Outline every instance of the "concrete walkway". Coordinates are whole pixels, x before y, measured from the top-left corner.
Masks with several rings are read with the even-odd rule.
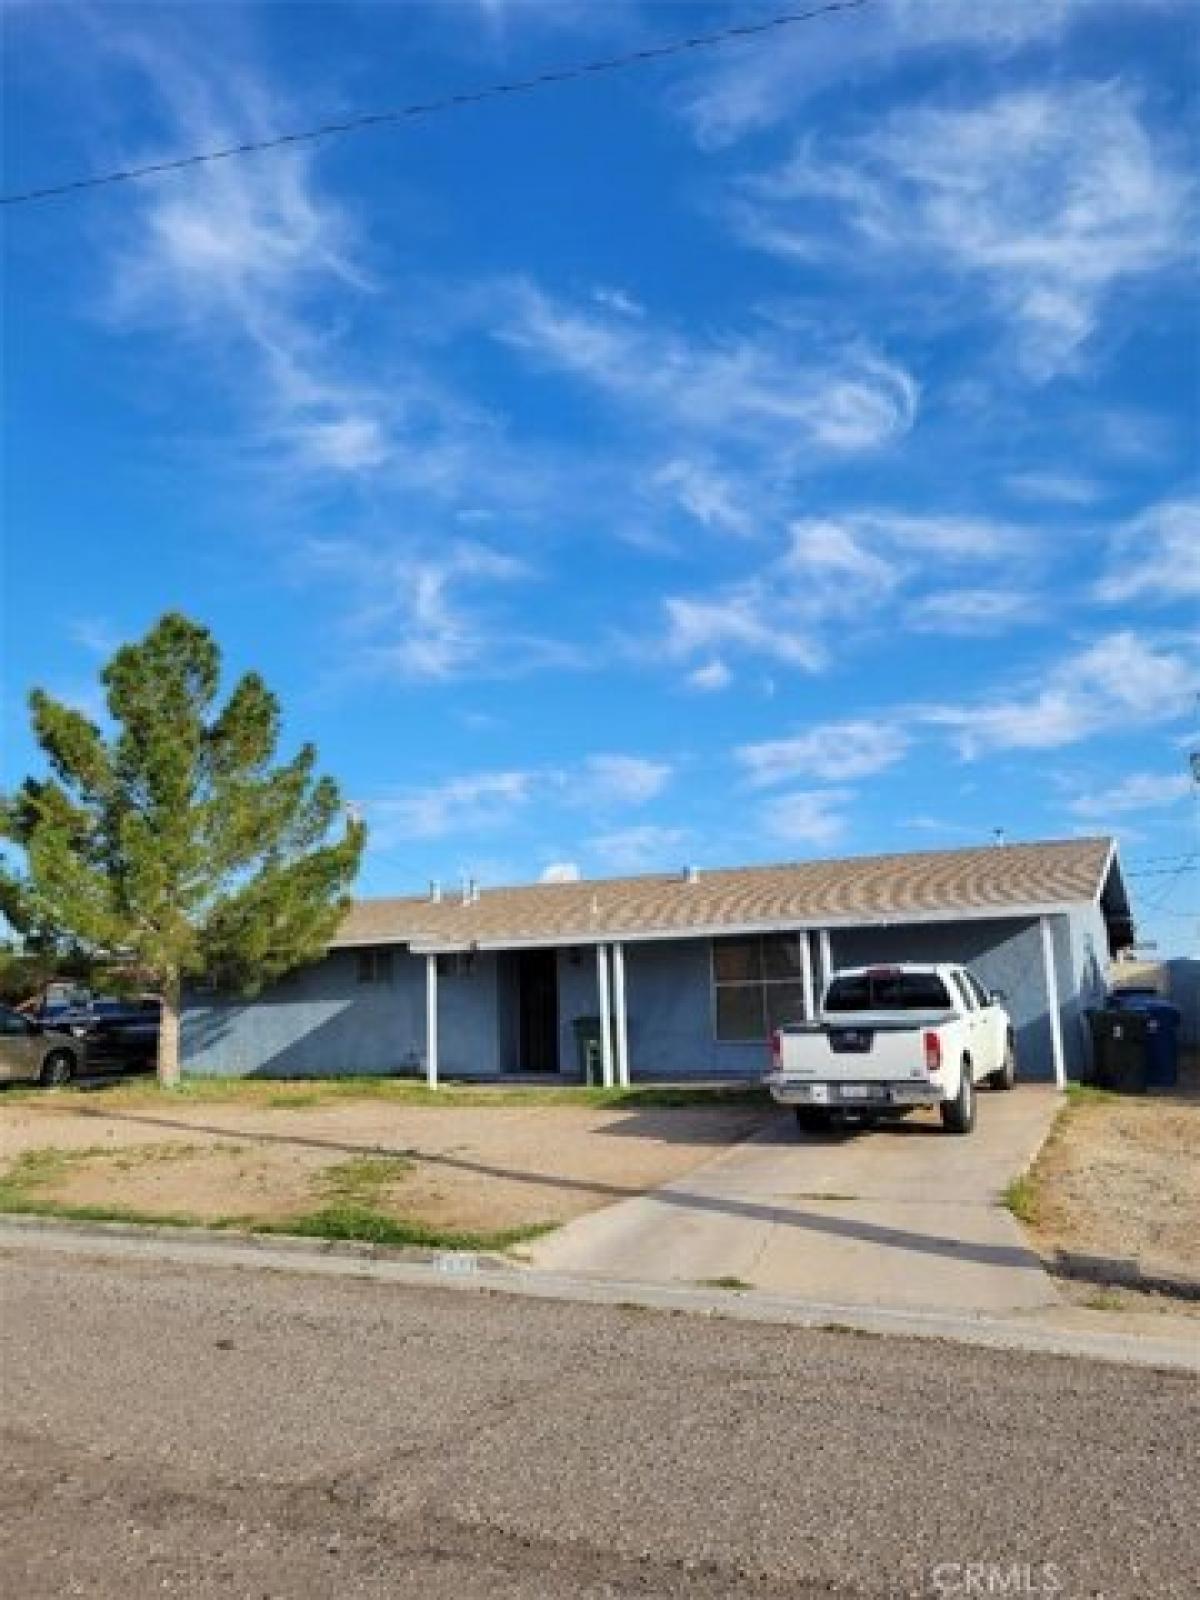
[[[791,1114],[783,1110],[765,1131],[654,1192],[582,1217],[530,1248],[529,1264],[542,1271],[637,1282],[711,1284],[721,1281],[833,1304],[916,1310],[998,1312],[1054,1306],[1059,1296],[1000,1199],[1007,1183],[1033,1161],[1062,1101],[1052,1088],[1030,1084],[1010,1093],[980,1092],[976,1132],[965,1138],[944,1134],[936,1116],[926,1113],[840,1140],[818,1140],[798,1134]]]

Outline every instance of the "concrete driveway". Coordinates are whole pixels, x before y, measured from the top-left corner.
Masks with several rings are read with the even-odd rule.
[[[791,1113],[783,1110],[763,1132],[653,1192],[579,1219],[531,1248],[528,1259],[537,1269],[643,1282],[713,1282],[719,1279],[832,1304],[994,1311],[1040,1307],[1056,1303],[1058,1296],[1001,1200],[1006,1184],[1032,1162],[1062,1102],[1053,1088],[1030,1084],[1009,1093],[981,1093],[975,1132],[967,1138],[944,1135],[936,1116],[922,1112],[901,1122],[834,1141],[798,1135]]]

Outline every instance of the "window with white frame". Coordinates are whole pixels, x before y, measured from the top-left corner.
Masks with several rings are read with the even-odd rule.
[[[712,967],[716,1039],[722,1042],[755,1042],[765,1040],[773,1030],[785,1023],[804,1020],[803,950],[804,932],[728,937],[712,941]]]

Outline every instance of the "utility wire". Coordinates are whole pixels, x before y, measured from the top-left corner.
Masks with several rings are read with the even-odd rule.
[[[37,188],[0,195],[0,205],[25,204],[232,158],[317,141],[378,126],[432,115],[510,95],[521,94],[768,34],[839,12],[856,10],[871,4],[873,0],[831,0],[808,11],[783,13],[760,21],[738,25],[612,56],[552,69],[533,76],[459,92],[444,97],[360,115],[302,130]]]

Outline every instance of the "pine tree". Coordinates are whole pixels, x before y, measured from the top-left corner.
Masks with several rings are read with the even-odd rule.
[[[16,927],[131,959],[157,980],[163,998],[158,1067],[161,1084],[178,1082],[181,986],[185,978],[199,975],[249,994],[324,950],[342,917],[365,843],[365,829],[357,820],[340,823],[345,810],[333,779],[315,776],[316,751],[307,744],[289,761],[275,765],[281,708],[260,677],[248,672],[219,706],[220,651],[209,631],[180,614],[166,614],[139,643],[121,647],[101,673],[112,732],[36,688],[29,697],[33,730],[52,775],[28,779],[0,808],[0,836],[18,846],[24,865],[0,864],[0,904]]]

